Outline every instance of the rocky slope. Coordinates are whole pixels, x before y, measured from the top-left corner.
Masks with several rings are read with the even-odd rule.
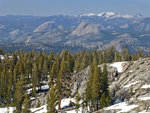
[[[104,108],[101,110],[94,113],[149,113],[150,111],[150,57],[148,58],[140,58],[140,59],[136,61],[126,62],[121,62],[107,63],[108,72],[109,78],[109,87],[112,98],[113,96],[114,105]],[[84,91],[86,87],[86,83],[90,75],[89,70],[90,72],[90,66],[88,67],[82,71],[77,73],[72,76],[71,85],[70,84],[72,91],[72,97],[76,95],[77,89],[78,89],[80,96]],[[45,113],[47,112],[46,107],[47,96],[47,92],[49,88],[47,84],[46,84],[42,86],[42,92],[40,92],[37,96],[37,98],[31,98],[32,106],[31,111],[35,113]],[[69,105],[69,101],[74,101],[74,98],[64,98],[62,101],[62,107]],[[75,113],[75,112],[74,108],[73,110],[67,110],[63,112],[65,113]],[[40,100],[41,106],[37,107],[38,104],[38,100]],[[100,65],[99,65],[102,69],[104,65],[104,64]],[[2,108],[4,109],[0,109],[1,110],[6,110],[6,108]],[[81,109],[79,113],[81,113]],[[30,89],[27,90],[30,91]]]
[[[108,68],[110,85],[109,87],[111,95],[113,96],[114,103],[119,103],[104,109],[95,113],[117,113],[115,112],[122,113],[122,112],[129,113],[137,113],[146,110],[150,112],[150,67],[150,58],[146,58],[142,59],[142,58],[137,61],[125,62],[109,64],[107,64]],[[89,75],[89,71],[90,67],[89,67],[84,70],[74,75],[72,79],[72,95],[74,95],[78,88],[81,95],[83,93],[86,86],[86,82],[88,79]],[[103,67],[103,65],[99,65],[102,67]]]

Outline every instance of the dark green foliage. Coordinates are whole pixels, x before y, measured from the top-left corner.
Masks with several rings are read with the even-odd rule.
[[[78,94],[80,93],[77,93],[75,99],[75,103],[76,109],[79,109],[80,107],[80,103],[79,103],[81,99],[80,95]]]
[[[106,97],[105,93],[103,93],[100,99],[100,107],[101,109],[110,105],[111,105],[111,100],[107,95]]]
[[[92,62],[91,69],[90,74],[91,74],[87,83],[87,87],[85,93],[86,97],[85,97],[86,99],[85,100],[89,102],[89,106],[95,109],[95,111],[99,109],[100,108],[102,108],[107,106],[111,104],[111,102],[108,86],[109,86],[107,67],[105,63],[103,70],[103,73],[102,73],[100,68],[98,67],[97,62],[97,55],[94,55],[93,64]],[[92,104],[91,102],[92,100]],[[99,106],[100,103],[100,107]]]
[[[105,93],[103,93],[100,99],[100,108],[104,108],[106,105],[106,98]]]
[[[56,88],[53,86],[51,86],[51,89],[50,89],[48,98],[47,103],[47,113],[56,113],[56,108],[55,108],[58,103],[57,102],[58,98],[57,100],[57,95]]]
[[[26,93],[24,99],[22,106],[22,113],[30,113],[30,109],[31,105],[30,98],[28,94],[29,93]]]
[[[92,87],[91,85],[92,91],[92,101],[93,101],[95,106],[95,110],[98,110],[98,102],[101,94],[100,89],[101,91],[101,84],[102,80],[101,82],[102,75],[101,70],[98,66],[97,64],[97,60],[95,56],[94,58],[93,65],[93,74]]]
[[[22,82],[20,81],[19,80],[16,84],[16,88],[14,96],[13,104],[16,108],[16,113],[20,113],[22,109],[22,106],[23,94]]]
[[[137,58],[138,56],[138,58],[143,57],[145,57],[144,52],[143,54],[142,50],[139,49],[138,52]]]
[[[4,52],[2,48],[0,48],[0,55],[4,55]]]
[[[108,76],[107,67],[105,63],[103,70],[102,83],[102,90],[105,95],[105,96],[109,96],[108,91],[108,87],[109,86],[108,82],[109,84],[108,80]]]
[[[57,90],[58,94],[59,102],[58,109],[60,110],[62,96],[69,96],[70,94],[70,85],[69,80],[70,82],[70,76],[73,70],[73,67],[72,58],[69,51],[62,51],[61,56],[62,57],[61,60],[59,73],[56,79]]]
[[[133,58],[132,57],[128,49],[125,47],[122,51],[122,60],[125,61],[129,61]]]

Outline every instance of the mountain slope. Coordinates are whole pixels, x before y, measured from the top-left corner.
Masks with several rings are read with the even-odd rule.
[[[140,15],[134,15],[120,14],[112,12],[102,12],[104,13],[95,14],[91,13],[87,14],[79,15],[68,16],[60,15],[45,17],[23,16],[0,16],[0,42],[7,42],[11,43],[15,42],[20,43],[38,43],[36,42],[50,43],[65,44],[72,45],[83,46],[89,49],[94,48],[103,49],[107,48],[112,45],[116,47],[118,51],[121,51],[122,47],[126,46],[127,47],[131,50],[133,51],[137,51],[137,49],[141,49],[145,52],[147,52],[150,47],[150,18],[148,17],[144,17]]]
[[[72,33],[72,35],[83,36],[81,35],[86,35],[91,33],[95,35],[99,34],[100,33],[98,27],[97,26],[92,24],[88,24],[87,22],[82,22]]]

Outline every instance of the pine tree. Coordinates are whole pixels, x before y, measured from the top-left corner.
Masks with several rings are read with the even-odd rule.
[[[88,57],[86,53],[85,52],[81,62],[79,63],[81,63],[80,66],[81,70],[85,69],[88,65]]]
[[[8,82],[7,83],[7,90],[6,103],[7,105],[11,104],[12,92],[12,81],[13,77],[12,72],[13,74],[12,69],[8,70],[10,69],[7,69]],[[5,74],[5,76],[6,76],[6,75]]]
[[[0,48],[0,55],[4,55],[4,52],[2,48]]]
[[[30,113],[30,110],[29,110],[31,106],[30,99],[30,98],[27,92],[25,94],[24,100],[22,105],[23,107],[22,109],[22,113]]]
[[[14,97],[13,104],[16,108],[16,109],[15,113],[21,113],[22,106],[23,92],[22,84],[20,80],[18,80],[16,84],[16,87]]]
[[[150,57],[150,48],[148,52],[148,57]]]
[[[85,91],[82,95],[81,99],[82,101],[82,109],[84,112],[85,107],[89,106],[88,105],[86,96]]]
[[[106,99],[106,107],[111,105],[111,100],[109,96],[107,96]]]
[[[90,107],[90,102],[92,99],[92,87],[91,89],[92,83],[92,76],[90,76],[89,79],[86,84],[88,84],[85,86],[87,86],[85,90],[85,96],[86,94],[85,99],[85,100],[87,103],[87,105],[88,103]]]
[[[144,57],[144,55],[141,49],[139,49],[138,52],[137,56],[138,58],[143,57]]]
[[[57,75],[58,75],[60,68],[60,60],[59,56],[55,56],[54,62],[50,71],[50,78],[49,76],[50,83],[49,84],[50,86],[54,84],[54,80],[55,80]]]
[[[81,70],[80,67],[81,60],[82,60],[79,53],[78,52],[76,56],[75,54],[75,58],[74,69],[76,71],[80,71]]]
[[[56,112],[57,99],[58,101],[56,89],[54,86],[51,86],[51,89],[50,89],[48,98],[47,103],[47,113],[56,113],[57,111]]]
[[[51,70],[54,60],[54,56],[52,51],[51,51],[48,57],[49,63],[49,69]]]
[[[38,102],[36,107],[40,107],[41,105],[41,103],[39,99],[38,98]]]
[[[102,84],[102,92],[105,93],[105,96],[109,96],[109,95],[108,92],[109,94],[108,87],[109,87],[108,80],[108,76],[107,67],[105,63],[103,70]]]
[[[94,72],[92,86],[92,99],[95,105],[95,110],[98,110],[98,102],[100,97],[101,91],[100,93],[101,87],[101,77],[102,75],[99,68],[97,67],[99,66],[95,67]]]
[[[78,113],[80,107],[80,103],[79,103],[81,99],[80,95],[78,94],[80,93],[77,93],[75,99],[75,104],[77,113]]]
[[[58,106],[58,110],[62,109],[61,108],[61,100],[63,95],[67,95],[66,96],[70,95],[70,85],[69,83],[70,79],[71,69],[72,69],[70,61],[68,57],[68,53],[64,51],[62,51],[62,59],[61,61],[59,74],[56,81],[58,83],[56,83],[57,85],[59,102]]]
[[[101,92],[100,93],[101,87],[101,82],[102,74],[100,70],[100,69],[97,64],[97,60],[96,57],[94,57],[93,66],[94,69],[92,70],[94,70],[92,84],[92,99],[94,103],[95,106],[95,110],[98,110],[98,104]]]
[[[32,75],[32,87],[33,85],[32,92],[32,96],[36,96],[36,88],[37,86],[40,87],[40,79],[39,81],[40,77],[39,79],[39,73],[37,64],[36,61],[33,65],[33,69],[32,72],[33,70]]]
[[[44,80],[48,80],[47,76],[48,74],[48,59],[46,57],[44,60],[43,68],[43,72],[42,70],[43,75],[42,82]]]
[[[105,107],[106,107],[106,98],[105,93],[103,93],[100,99],[100,107],[101,109]]]
[[[92,75],[93,71],[92,65],[91,64],[90,71],[90,75],[88,80],[86,84],[87,88],[86,86],[85,93],[85,100],[89,106],[91,106],[92,96],[92,86],[91,88],[93,79],[93,73]]]
[[[115,52],[114,62],[120,62],[121,61],[121,57],[119,53],[117,52]]]
[[[122,53],[122,60],[128,61],[132,60],[130,59],[132,58],[130,53],[127,47],[123,48],[121,55]]]

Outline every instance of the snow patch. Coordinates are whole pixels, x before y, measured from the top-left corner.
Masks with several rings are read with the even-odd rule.
[[[66,99],[62,99],[61,104],[61,108],[65,106],[68,106],[70,102],[75,102],[75,99],[73,98],[68,98]],[[58,104],[56,107],[57,110],[58,106]]]
[[[124,88],[127,88],[140,82],[141,81],[137,81],[132,83],[131,83],[124,86]]]
[[[143,85],[141,88],[145,89],[150,88],[150,84],[148,85]]]
[[[49,89],[49,85],[44,85],[40,87],[42,88],[40,89],[44,90],[48,90]]]
[[[123,71],[122,64],[127,62],[116,62],[112,64],[109,65],[118,69],[116,70],[120,73]]]
[[[127,103],[125,102],[121,102],[123,103],[116,104],[109,107],[105,108],[105,110],[114,110],[112,109],[117,110],[121,110],[116,113],[119,113],[124,112],[128,112],[137,107],[139,106],[137,105],[127,105]]]
[[[128,15],[126,14],[124,15],[113,12],[101,12],[103,13],[99,13],[97,16],[109,18],[127,18],[127,19],[135,17],[132,15]]]
[[[4,55],[0,55],[0,59],[3,59],[1,60],[5,59]]]
[[[5,107],[7,108],[0,108],[0,113],[13,113],[13,112],[15,108],[13,107],[7,107],[9,108]]]
[[[137,99],[145,101],[147,100],[150,100],[150,96],[148,97],[140,97]]]

